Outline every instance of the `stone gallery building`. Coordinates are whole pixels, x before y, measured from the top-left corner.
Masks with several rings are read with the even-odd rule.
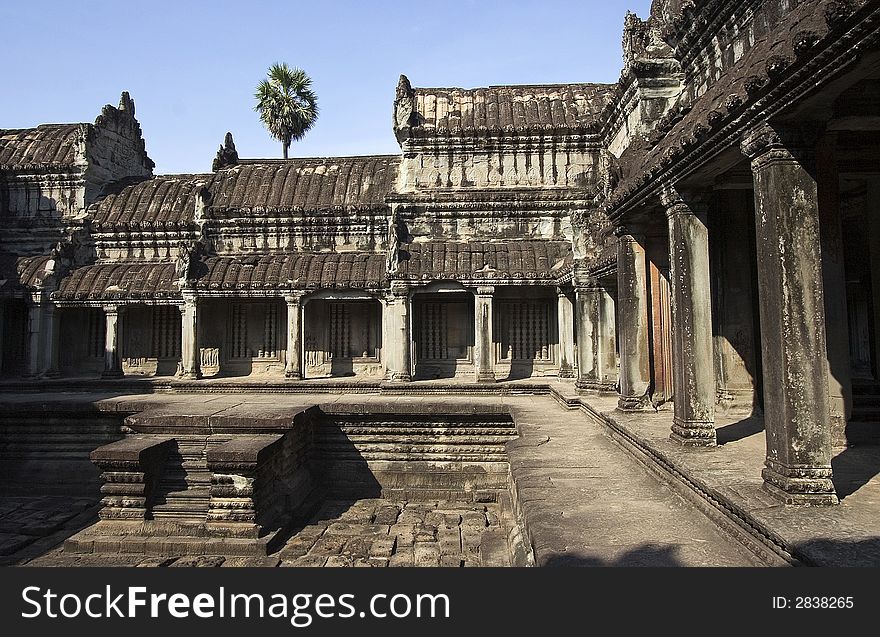
[[[672,438],[683,445],[714,446],[716,412],[763,413],[767,434],[766,485],[787,503],[833,503],[831,445],[878,439],[873,398],[880,390],[880,2],[874,0],[656,0],[647,21],[628,13],[623,29],[624,65],[619,82],[419,89],[402,75],[393,100],[393,130],[402,151],[396,155],[273,160],[240,158],[228,134],[209,174],[155,175],[129,94],[90,123],[41,125],[30,129],[0,130],[0,288],[3,377],[24,378],[152,376],[183,385],[250,379],[305,387],[339,378],[401,384],[433,379],[481,384],[540,378],[568,379],[584,392],[618,392],[620,410],[672,410]]]

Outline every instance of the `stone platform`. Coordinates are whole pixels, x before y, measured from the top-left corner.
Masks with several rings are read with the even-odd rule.
[[[492,393],[487,386],[434,382],[407,384],[405,393],[385,394],[380,386],[355,394],[323,392],[313,395],[271,395],[254,386],[249,393],[213,392],[208,395],[172,392],[115,395],[111,392],[1,395],[0,404],[5,410],[42,409],[98,410],[104,413],[138,413],[149,409],[210,420],[217,414],[266,417],[309,405],[360,404],[364,410],[392,408],[414,411],[438,400],[426,397],[442,395],[441,404],[454,410],[472,405],[513,413],[520,438],[506,443],[510,464],[512,506],[539,565],[732,565],[793,564],[822,565],[877,564],[877,530],[880,452],[876,447],[841,448],[835,461],[836,486],[843,499],[840,506],[828,508],[800,508],[777,504],[761,489],[760,468],[763,463],[763,438],[759,421],[730,419],[719,424],[720,447],[711,451],[685,450],[669,442],[669,412],[626,414],[615,412],[612,397],[579,395],[569,383],[499,383]],[[15,550],[3,560],[7,563],[103,563],[107,562],[159,564],[162,560],[128,555],[76,557],[42,547],[43,560],[33,551]],[[226,556],[227,565],[281,563],[289,542],[266,558]],[[390,499],[390,504],[399,507],[405,501]]]

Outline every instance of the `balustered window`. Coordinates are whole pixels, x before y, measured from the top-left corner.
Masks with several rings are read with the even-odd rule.
[[[279,303],[232,303],[230,311],[229,328],[230,359],[251,359],[278,360],[280,355],[279,336]]]
[[[496,300],[494,312],[494,339],[500,346],[500,359],[507,361],[530,361],[553,362],[553,345],[555,341],[555,314],[552,310],[551,302],[543,298],[533,300]]]

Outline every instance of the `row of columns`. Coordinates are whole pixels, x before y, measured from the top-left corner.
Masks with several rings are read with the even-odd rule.
[[[411,360],[410,288],[395,282],[383,302],[383,356],[387,381],[408,381],[412,379]],[[29,376],[47,376],[58,373],[58,314],[54,305],[41,296],[31,306],[29,331],[31,359],[29,363]],[[492,342],[494,286],[480,286],[475,291],[474,331],[475,335],[474,356],[475,380],[479,382],[495,382]],[[181,314],[181,362],[179,376],[188,379],[201,378],[198,338],[198,297],[193,291],[183,291],[183,301],[179,306]],[[284,296],[287,307],[287,344],[285,377],[294,380],[303,378],[303,291]],[[567,378],[573,375],[575,357],[573,336],[574,330],[573,304],[568,294],[559,290],[557,303],[559,326],[560,375]],[[120,351],[121,317],[120,309],[115,303],[102,306],[105,318],[105,360],[103,376],[109,378],[123,376]],[[594,324],[598,327],[600,322],[597,316]]]
[[[758,279],[767,453],[763,477],[767,488],[787,503],[831,504],[837,501],[831,480],[831,425],[829,411],[822,258],[820,244],[818,196],[814,168],[815,139],[800,130],[764,125],[744,136],[741,148],[751,162],[755,197]],[[700,194],[669,186],[662,190],[661,202],[666,211],[669,237],[674,385],[672,439],[687,446],[710,447],[715,445],[715,377],[713,355],[707,216],[709,200]],[[620,333],[620,409],[639,409],[647,405],[651,382],[645,244],[643,235],[618,227],[618,325]]]

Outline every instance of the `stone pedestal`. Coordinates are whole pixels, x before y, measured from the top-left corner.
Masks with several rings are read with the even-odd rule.
[[[618,408],[625,411],[640,410],[649,404],[650,375],[648,333],[648,306],[646,276],[646,260],[643,237],[631,234],[624,228],[618,228],[618,316],[620,360],[620,393]]]
[[[570,295],[558,289],[557,313],[559,346],[559,378],[573,378],[575,357],[574,344],[574,309]]]
[[[410,347],[411,346],[408,287],[392,284],[391,293],[386,297],[383,307],[383,336],[382,351],[385,367],[385,380],[392,381],[411,381]]]
[[[707,196],[684,195],[672,189],[665,189],[661,198],[666,209],[669,229],[671,305],[672,309],[674,413],[671,439],[687,446],[713,446],[717,443],[714,425],[716,396],[712,339],[712,328],[707,219]]]
[[[742,143],[743,152],[750,157],[754,181],[762,356],[763,361],[767,455],[763,476],[766,488],[787,504],[832,504],[837,502],[831,478],[831,426],[828,405],[827,361],[817,189],[813,168],[815,142],[802,130],[782,129],[763,125],[745,136]]]
[[[285,378],[292,380],[302,380],[302,341],[301,318],[301,294],[292,294],[284,297],[287,307],[287,346],[285,368]]]
[[[494,373],[492,355],[492,344],[493,300],[494,288],[490,286],[478,287],[475,293],[475,326],[474,330],[475,338],[474,352],[475,356],[475,377],[477,382],[495,382],[496,378]]]
[[[123,376],[121,363],[120,342],[119,334],[120,330],[120,311],[117,306],[113,305],[104,307],[105,319],[105,361],[104,370],[102,376],[106,378],[114,378]]]
[[[201,377],[200,362],[200,354],[198,344],[198,330],[197,297],[191,293],[184,293],[183,297],[184,301],[180,308],[182,320],[181,325],[181,366],[180,377],[186,379],[197,379]]]

